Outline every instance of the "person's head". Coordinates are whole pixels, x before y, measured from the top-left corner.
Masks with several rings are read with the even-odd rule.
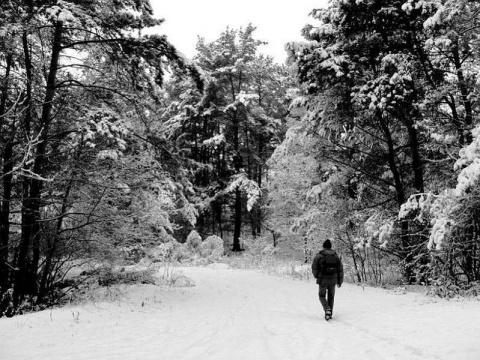
[[[330,249],[332,248],[332,244],[330,240],[328,239],[324,241],[323,246],[324,249]]]

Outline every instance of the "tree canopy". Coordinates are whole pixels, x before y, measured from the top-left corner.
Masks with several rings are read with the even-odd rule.
[[[458,280],[463,279],[470,281],[478,277],[476,246],[471,243],[473,234],[457,237],[454,218],[446,219],[434,210],[426,216],[425,199],[460,203],[472,201],[465,193],[453,200],[451,189],[469,183],[467,187],[476,186],[457,172],[465,164],[462,160],[475,135],[478,89],[475,70],[479,61],[473,49],[478,37],[476,12],[479,6],[476,2],[430,1],[332,1],[328,8],[313,11],[311,15],[322,22],[319,27],[307,26],[303,31],[308,42],[289,45],[291,56],[305,90],[303,103],[308,105],[304,120],[321,141],[317,150],[322,162],[333,163],[351,197],[356,202],[345,221],[360,243],[382,247],[403,259],[405,275],[410,281],[427,281],[431,274],[432,257],[445,259],[443,253],[428,252],[428,248],[448,237],[465,251],[450,253],[455,260],[448,271]],[[471,214],[462,220],[461,228],[476,228],[476,216]]]
[[[81,262],[120,258],[131,249],[157,248],[169,254],[181,245],[195,253],[218,253],[223,240],[224,253],[245,251],[244,243],[269,244],[274,249],[283,249],[282,255],[308,262],[325,237],[333,238],[343,255],[352,280],[383,282],[388,269],[400,269],[404,281],[468,288],[480,278],[478,202],[480,172],[479,83],[479,3],[474,1],[432,0],[332,0],[327,8],[313,10],[311,14],[320,24],[303,28],[304,42],[286,44],[290,62],[282,66],[260,52],[263,42],[256,39],[253,24],[239,29],[226,28],[215,41],[198,40],[196,57],[186,60],[167,39],[151,30],[164,22],[154,17],[148,0],[6,0],[0,6],[0,294],[12,294],[16,308],[27,298],[40,305],[54,298],[55,285],[62,281],[70,268]]]

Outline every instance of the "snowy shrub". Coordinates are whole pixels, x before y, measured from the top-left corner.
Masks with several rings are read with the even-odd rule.
[[[136,244],[137,245],[126,246],[122,247],[121,250],[124,257],[127,260],[137,263],[143,258],[147,255],[142,245]]]
[[[271,254],[254,254],[249,252],[245,252],[238,256],[232,257],[228,259],[228,263],[232,268],[249,269],[256,269],[271,275],[296,278],[297,279],[310,281],[313,277],[311,273],[311,264],[303,264],[298,261],[289,261],[280,259]]]
[[[43,310],[50,306],[54,305],[54,302],[46,301],[42,303],[38,303],[37,296],[30,295],[23,297],[19,303],[14,301],[14,289],[8,289],[5,293],[1,294],[0,292],[0,318],[4,316],[7,317],[12,317],[16,315],[20,315],[25,314],[30,312],[39,311]],[[55,305],[59,303],[56,301]]]
[[[291,277],[303,280],[311,280],[311,264],[305,264],[300,261],[292,261],[289,253],[288,261],[280,256],[279,247],[274,247],[270,237],[249,237],[241,239],[246,251],[228,258],[228,263],[232,268],[251,269],[256,269],[266,273],[274,275]]]
[[[188,259],[192,257],[192,253],[186,244],[177,243],[175,240],[170,242],[160,244],[159,246],[150,250],[149,255],[153,260],[155,262],[167,262],[176,261],[180,262],[184,260]]]
[[[181,262],[189,259],[192,257],[192,253],[185,244],[177,243],[176,244],[175,249],[172,255],[172,260],[179,262]]]
[[[279,266],[271,268],[269,271],[270,274],[275,273],[279,275],[283,275],[291,277],[302,280],[309,280],[313,279],[312,271],[310,264],[299,264],[294,262],[290,262],[284,265],[280,264]]]
[[[3,293],[4,294],[0,293],[0,318],[4,316],[9,317],[11,317],[15,315],[16,311],[16,309],[14,305],[14,301],[13,294],[14,294],[13,289],[9,289]]]
[[[255,237],[257,238],[249,237],[240,239],[243,244],[245,251],[248,253],[256,255],[273,255],[278,250],[273,245],[273,244],[269,237]]]
[[[168,243],[164,243],[160,244],[157,250],[156,254],[159,260],[162,261],[168,261],[172,259],[174,250],[174,246],[173,242],[166,242]]]
[[[195,285],[194,281],[190,278],[184,275],[180,275],[178,276],[173,278],[172,281],[171,286],[178,287],[191,287],[195,286]]]
[[[272,243],[268,243],[261,251],[261,253],[265,255],[274,255],[278,250]]]
[[[224,246],[222,238],[215,235],[208,237],[205,241],[201,243],[199,248],[201,256],[213,260],[221,258],[224,254]]]
[[[194,281],[190,278],[186,276],[176,267],[169,264],[167,264],[158,269],[157,274],[158,283],[164,285],[178,287],[191,287],[195,286]]]
[[[153,276],[154,272],[153,269],[148,269],[129,271],[125,271],[123,267],[121,271],[117,271],[111,268],[105,268],[99,273],[98,278],[98,284],[101,286],[109,286],[123,284],[129,285],[134,284],[155,284],[155,280]]]
[[[192,231],[191,231],[187,238],[186,243],[187,246],[192,250],[197,250],[202,242],[202,239],[198,232],[194,230]]]
[[[161,244],[157,247],[150,250],[149,255],[153,262],[193,262],[198,265],[205,265],[213,261],[218,261],[224,254],[224,243],[223,239],[217,236],[210,236],[203,243],[200,236],[196,231],[192,231],[189,235],[185,244],[180,243],[173,241]]]
[[[475,281],[468,283],[455,283],[450,277],[442,275],[433,281],[429,290],[427,294],[431,296],[445,298],[449,299],[459,297],[480,297],[480,282]]]

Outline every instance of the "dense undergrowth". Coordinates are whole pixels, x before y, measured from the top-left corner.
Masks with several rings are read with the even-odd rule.
[[[50,307],[83,302],[94,302],[118,299],[122,286],[143,284],[161,286],[187,287],[195,286],[194,281],[183,274],[180,268],[186,266],[204,266],[216,263],[223,263],[234,269],[258,270],[267,274],[312,282],[314,281],[311,271],[311,264],[292,254],[286,256],[281,250],[264,241],[249,242],[244,252],[225,251],[223,240],[217,237],[209,237],[204,242],[196,232],[191,232],[186,243],[168,243],[146,249],[134,249],[133,254],[128,254],[123,258],[101,262],[92,261],[83,263],[83,268],[77,268],[74,274],[68,276],[56,285],[55,290],[39,304],[34,296],[25,298],[16,306],[13,301],[13,291],[6,291],[0,300],[1,316],[11,317],[18,314],[43,310]],[[470,298],[480,296],[480,283],[470,283],[468,287],[452,283],[445,279],[439,279],[427,287],[423,286],[423,292],[430,296],[450,299],[459,297]],[[398,276],[385,274],[383,283],[373,281],[357,282],[347,258],[344,261],[345,281],[363,286],[374,286],[397,290],[408,291],[409,287],[400,283]],[[396,274],[393,268],[390,273]]]

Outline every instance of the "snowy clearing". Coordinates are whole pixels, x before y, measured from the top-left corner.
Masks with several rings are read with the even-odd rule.
[[[478,360],[480,356],[480,302],[436,300],[420,294],[389,291],[346,284],[337,291],[334,319],[328,323],[323,319],[317,295],[317,287],[314,283],[266,275],[259,272],[230,269],[220,264],[208,267],[181,268],[183,273],[194,280],[196,286],[183,288],[142,285],[122,287],[122,291],[105,289],[107,301],[43,311],[7,319],[0,319],[0,359],[20,359],[143,359],[179,360],[184,359],[212,359],[225,360],[256,359],[288,360],[329,359],[382,360],[395,359]]]

